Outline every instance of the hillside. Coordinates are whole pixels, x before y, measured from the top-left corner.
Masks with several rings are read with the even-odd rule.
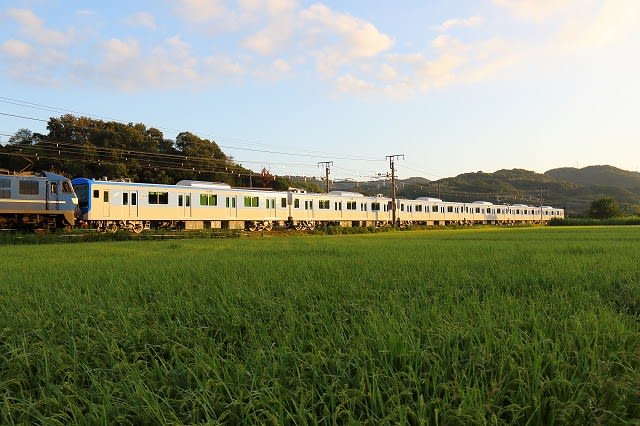
[[[545,175],[557,180],[574,183],[574,184],[584,186],[598,185],[603,186],[613,186],[631,189],[637,192],[640,187],[640,173],[622,170],[608,165],[602,165],[598,166],[590,166],[579,169],[575,168],[559,168],[546,171]]]

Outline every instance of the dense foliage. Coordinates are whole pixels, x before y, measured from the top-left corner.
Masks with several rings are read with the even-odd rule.
[[[206,240],[108,242],[77,244],[81,256],[56,256],[57,245],[0,246],[0,404],[1,424],[489,424],[630,424],[640,419],[640,276],[638,272],[640,227],[618,228],[541,228],[387,233],[374,235]]]
[[[236,186],[267,187],[277,189],[285,189],[291,186],[302,187],[311,190],[320,190],[315,184],[293,181],[283,177],[270,175],[266,170],[255,172],[244,167],[225,154],[215,141],[202,138],[188,131],[179,133],[174,140],[168,139],[158,128],[148,128],[142,124],[126,124],[70,115],[64,115],[59,118],[51,118],[47,125],[48,134],[35,134],[27,129],[19,130],[0,151],[0,168],[16,171],[27,169],[35,171],[48,170],[60,172],[72,177],[80,176],[96,178],[107,177],[111,179],[129,179],[133,181],[172,184],[184,179],[223,182]]]

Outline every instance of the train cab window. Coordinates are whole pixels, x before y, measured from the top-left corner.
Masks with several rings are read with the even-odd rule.
[[[50,185],[50,193],[52,194],[56,194],[58,191],[58,183],[56,182],[51,182]]]
[[[100,191],[96,189],[94,189],[93,192],[93,198],[98,198],[100,197],[99,193]]]
[[[122,195],[123,205],[125,205],[125,206],[129,204],[129,193],[124,192]]]
[[[62,192],[65,193],[72,193],[73,191],[71,186],[68,181],[64,181],[62,184]]]

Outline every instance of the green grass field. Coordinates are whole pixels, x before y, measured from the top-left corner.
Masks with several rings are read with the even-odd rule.
[[[387,423],[430,424],[516,423],[520,424],[579,423],[640,423],[640,227],[486,229],[398,232],[365,235],[269,237],[212,240],[136,241],[0,246],[0,423],[54,424],[85,423],[150,424],[168,423],[283,424]]]

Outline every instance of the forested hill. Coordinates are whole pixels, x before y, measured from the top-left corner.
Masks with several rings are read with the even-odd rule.
[[[558,180],[569,182],[579,185],[588,186],[592,185],[609,186],[615,186],[630,189],[636,192],[640,191],[640,173],[623,170],[607,165],[601,165],[597,166],[590,166],[582,168],[556,168],[548,171],[544,174]]]
[[[478,172],[461,174],[455,177],[431,181],[420,178],[412,178],[398,181],[398,189],[397,193],[399,197],[414,198],[425,196],[440,198],[446,201],[459,201],[470,202],[479,200],[511,204],[522,203],[532,205],[539,205],[541,194],[543,204],[565,208],[570,215],[580,215],[585,213],[592,201],[601,196],[610,196],[616,199],[624,213],[635,214],[640,208],[640,187],[635,179],[640,179],[639,173],[625,171],[609,166],[592,166],[582,169],[555,169],[543,174],[521,169],[499,170],[493,173]],[[377,193],[390,195],[391,189],[388,180],[362,183],[346,182],[335,182],[334,189],[356,191],[371,195]]]
[[[37,171],[56,171],[70,177],[80,176],[93,178],[126,179],[141,182],[173,184],[183,179],[222,182],[241,187],[265,187],[277,189],[286,189],[292,186],[302,187],[310,191],[321,190],[315,183],[292,181],[283,177],[270,175],[266,170],[256,172],[244,167],[222,151],[215,141],[202,138],[188,131],[181,132],[173,139],[166,138],[161,130],[140,124],[111,122],[70,115],[64,115],[59,118],[51,118],[47,124],[48,134],[33,133],[28,129],[20,129],[5,146],[0,146],[0,168],[15,172],[24,170]]]

